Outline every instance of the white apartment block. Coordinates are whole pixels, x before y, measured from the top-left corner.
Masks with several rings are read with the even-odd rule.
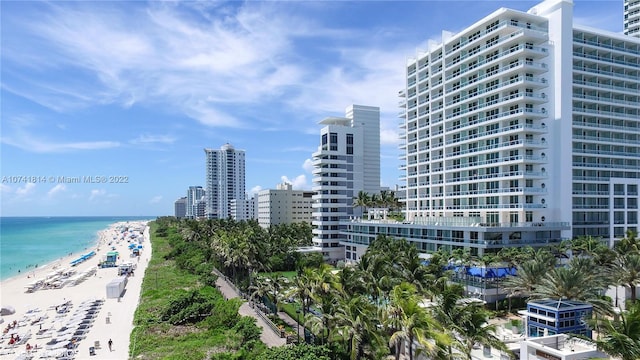
[[[314,191],[298,190],[293,190],[291,183],[283,183],[277,185],[276,189],[269,189],[261,190],[257,195],[257,202],[258,222],[262,228],[268,228],[272,225],[283,224],[289,224],[303,222],[312,223],[313,203]]]
[[[624,34],[631,36],[640,37],[640,0],[624,0]]]
[[[245,150],[236,150],[232,145],[227,143],[218,150],[214,149],[204,149],[206,156],[206,202],[205,217],[212,219],[223,219],[232,217],[230,203],[232,199],[245,200]]]
[[[352,105],[347,108],[345,117],[330,117],[321,121],[320,144],[317,151],[313,153],[313,183],[312,190],[316,193],[313,197],[313,246],[321,247],[325,260],[332,262],[344,259],[345,249],[341,242],[344,238],[345,225],[339,222],[350,219],[354,214],[353,200],[359,191],[378,194],[380,187],[380,113],[378,107]]]
[[[230,202],[230,208],[231,218],[237,221],[244,221],[251,220],[255,219],[254,214],[255,214],[254,207],[254,198],[249,199],[232,199]]]
[[[198,218],[198,202],[205,198],[205,190],[200,186],[190,186],[187,191],[186,212],[186,217],[192,219]]]
[[[634,37],[573,25],[573,2],[569,0],[547,0],[525,12],[502,8],[455,34],[443,31],[441,43],[430,43],[429,48],[409,60],[406,67],[406,88],[401,91],[401,164],[406,220],[404,224],[373,224],[351,222],[346,233],[352,245],[366,245],[379,233],[406,238],[425,251],[463,247],[478,255],[507,246],[540,246],[581,235],[599,236],[610,241],[630,230],[638,230],[638,186],[640,179],[640,40]],[[363,253],[358,246],[357,257]]]

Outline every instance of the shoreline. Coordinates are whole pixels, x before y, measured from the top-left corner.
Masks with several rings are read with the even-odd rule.
[[[0,217],[0,228],[2,225],[2,219],[19,219],[42,218],[65,218],[76,219],[80,218],[95,219],[102,221],[102,219],[113,219],[104,222],[106,223],[91,235],[92,240],[85,243],[78,243],[78,248],[73,248],[71,252],[48,260],[44,259],[40,259],[41,263],[35,262],[26,266],[17,268],[16,270],[10,269],[4,269],[8,275],[4,278],[0,278],[0,284],[14,280],[14,278],[19,278],[25,275],[40,272],[44,269],[50,271],[52,266],[58,263],[63,266],[79,256],[87,253],[99,247],[101,242],[101,233],[109,229],[114,224],[118,223],[149,222],[156,219],[150,216],[147,220],[143,217],[132,217],[129,220],[128,217],[106,216],[100,216],[96,217],[92,216],[46,216],[42,217],[38,216],[34,217],[18,216],[10,216],[8,217]],[[22,253],[21,257],[26,255]]]
[[[148,223],[153,220],[115,221],[99,232],[95,244],[78,253],[73,253],[34,269],[0,281],[0,305],[12,307],[16,313],[0,317],[0,329],[4,330],[15,321],[17,326],[0,335],[0,359],[14,359],[26,351],[27,343],[32,347],[37,345],[39,349],[31,354],[38,359],[47,352],[64,351],[60,348],[76,339],[73,345],[75,353],[74,359],[128,359],[130,335],[133,328],[133,315],[138,305],[144,272],[151,256],[151,247]],[[109,292],[108,284],[119,277],[117,267],[99,268],[99,264],[111,250],[119,252],[116,264],[130,263],[136,268],[132,276],[126,277],[126,285],[119,297],[108,298]],[[131,258],[130,244],[141,245],[140,256]],[[95,255],[72,267],[71,262],[93,251]],[[9,345],[11,333],[22,336],[19,345]],[[27,288],[39,281],[51,287],[36,286],[34,292],[26,292]],[[97,300],[100,304],[92,304],[92,316],[85,314],[85,307]],[[109,351],[107,344],[109,339],[113,340],[113,351]],[[66,332],[60,332],[66,325],[73,329]],[[66,344],[51,344],[55,338]],[[68,307],[68,312],[58,313],[59,309]],[[90,347],[94,348],[94,355],[90,355]],[[126,232],[122,231],[126,227],[130,229]],[[70,306],[62,306],[69,301]]]

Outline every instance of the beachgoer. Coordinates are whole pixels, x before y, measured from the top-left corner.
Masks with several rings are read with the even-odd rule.
[[[108,343],[109,351],[112,351],[112,346],[113,342],[112,339],[109,339]]]

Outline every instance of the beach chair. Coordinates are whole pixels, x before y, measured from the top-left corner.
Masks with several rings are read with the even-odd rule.
[[[97,340],[95,342],[94,340],[94,345],[95,349],[99,349],[101,348],[100,346],[100,342],[101,341]]]

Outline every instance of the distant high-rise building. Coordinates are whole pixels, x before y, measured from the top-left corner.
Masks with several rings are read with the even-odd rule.
[[[204,199],[205,195],[205,190],[200,186],[190,186],[187,191],[186,213],[186,217],[191,218],[198,218],[197,206],[198,202]]]
[[[245,200],[245,150],[237,150],[231,145],[227,143],[218,150],[212,149],[204,149],[206,156],[206,205],[205,214],[207,218],[218,219],[231,218],[230,204],[232,199]]]
[[[311,224],[312,220],[314,191],[298,190],[293,190],[292,185],[288,183],[277,184],[277,189],[268,189],[262,190],[257,194],[258,220],[261,227],[267,228],[272,225],[283,224],[288,224],[300,222],[307,222]]]
[[[330,117],[321,121],[320,145],[313,155],[313,186],[311,190],[315,191],[313,209],[313,242],[315,246],[322,247],[324,258],[332,263],[345,258],[345,250],[341,242],[345,238],[341,231],[347,227],[339,222],[354,216],[354,198],[360,190],[372,194],[380,192],[380,111],[378,107],[352,105],[346,109],[346,117]]]
[[[174,202],[174,216],[178,218],[182,218],[186,217],[187,198],[185,197],[181,197]]]
[[[629,36],[640,37],[640,0],[624,0],[624,34]]]

